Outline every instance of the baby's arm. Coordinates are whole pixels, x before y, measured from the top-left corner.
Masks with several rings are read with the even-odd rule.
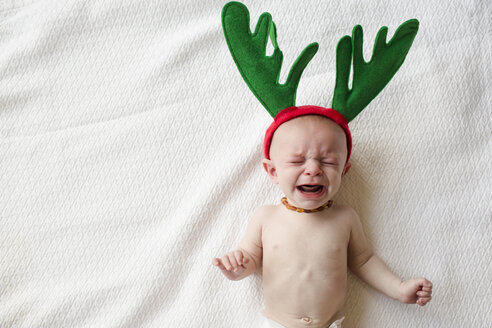
[[[354,210],[350,216],[351,230],[348,253],[348,264],[350,268],[357,276],[377,290],[396,300],[408,304],[416,304],[423,306],[431,300],[432,288],[432,283],[424,278],[415,278],[404,282],[389,270],[385,263],[373,252],[364,234],[360,220]]]
[[[240,280],[253,273],[261,266],[262,256],[262,219],[264,216],[265,208],[261,207],[255,211],[248,225],[245,235],[238,245],[237,249],[229,252],[221,258],[214,258],[212,264],[218,267],[227,278],[231,280]]]

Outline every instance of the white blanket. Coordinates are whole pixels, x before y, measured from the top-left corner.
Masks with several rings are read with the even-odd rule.
[[[211,259],[237,246],[254,207],[279,202],[281,195],[261,167],[263,134],[272,120],[241,79],[229,53],[222,33],[220,14],[225,1],[135,1],[127,0],[99,1],[12,0],[0,2],[0,327],[257,327],[261,319],[262,298],[260,277],[252,276],[238,282],[227,281],[211,263]],[[403,66],[383,92],[351,124],[354,141],[352,168],[335,200],[356,208],[373,247],[395,273],[405,278],[424,276],[434,282],[434,296],[429,306],[403,305],[378,293],[350,274],[343,327],[492,327],[491,237],[492,161],[491,114],[491,6],[489,1],[319,1],[315,0],[270,2],[251,0],[246,2],[254,25],[262,12],[270,11],[277,26],[279,47],[285,53],[281,81],[302,49],[310,42],[318,41],[321,48],[304,73],[298,90],[297,103],[330,106],[334,83],[335,49],[338,39],[360,23],[364,29],[364,52],[368,61],[377,30],[387,24],[390,38],[399,24],[412,17],[420,20],[420,29]]]

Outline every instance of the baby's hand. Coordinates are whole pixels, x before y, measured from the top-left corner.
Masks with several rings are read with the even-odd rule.
[[[227,278],[231,280],[237,280],[241,279],[244,272],[247,268],[247,263],[250,262],[248,258],[244,256],[243,252],[240,250],[237,250],[226,253],[222,258],[214,258],[212,262],[213,265],[218,267]]]
[[[432,291],[432,283],[424,278],[415,278],[401,283],[401,293],[400,302],[408,304],[417,304],[423,306],[427,304],[431,299]]]

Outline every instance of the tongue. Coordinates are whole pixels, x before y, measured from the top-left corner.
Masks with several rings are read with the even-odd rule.
[[[299,187],[302,191],[307,192],[315,192],[319,191],[322,187],[318,185],[318,186],[307,185],[303,185]]]

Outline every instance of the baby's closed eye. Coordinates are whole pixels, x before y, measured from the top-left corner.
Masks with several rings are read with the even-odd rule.
[[[334,161],[322,161],[322,163],[321,161],[322,165],[338,165],[338,162]]]
[[[323,157],[321,160],[321,164],[324,165],[332,166],[336,166],[340,164],[340,160],[336,157],[331,156],[327,157]]]
[[[288,161],[289,164],[303,164],[305,161],[305,159],[301,157],[297,157],[293,158],[290,158]]]

